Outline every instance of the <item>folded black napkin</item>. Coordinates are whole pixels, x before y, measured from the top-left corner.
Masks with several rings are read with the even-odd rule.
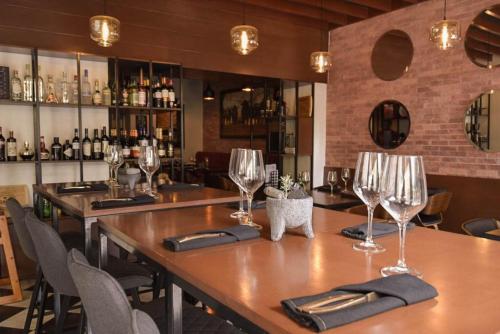
[[[356,321],[399,307],[413,304],[436,297],[438,294],[435,288],[417,277],[406,274],[401,274],[377,279],[360,284],[342,286],[321,294],[290,299],[285,300],[281,302],[283,308],[287,315],[299,323],[314,330],[319,332]],[[352,292],[357,293],[364,293],[375,292],[379,294],[379,299],[331,312],[319,314],[307,314],[296,309],[301,305],[330,296],[334,296]]]
[[[252,209],[256,209],[265,208],[266,206],[266,201],[254,201],[256,200],[252,201]],[[238,210],[239,208],[239,202],[235,202],[228,205],[231,208]],[[243,208],[245,211],[248,210],[248,205],[247,201],[244,201],[243,204]]]
[[[331,188],[330,185],[326,184],[328,185],[322,185],[315,188],[314,189],[322,192],[326,192],[330,193],[331,192]],[[339,187],[338,185],[335,185],[333,188],[334,193],[338,192],[340,188]]]
[[[91,204],[93,209],[104,209],[122,207],[132,206],[146,204],[150,204],[155,202],[154,198],[148,195],[140,195],[132,197],[127,197],[112,199],[106,199],[97,201],[93,201]]]
[[[356,239],[365,240],[367,232],[368,223],[347,227],[341,230],[341,233],[345,236]],[[375,238],[394,233],[398,232],[398,228],[397,224],[385,223],[373,222],[373,229],[372,234],[373,238]],[[415,227],[415,224],[411,222],[407,224],[407,229],[411,229]]]
[[[107,184],[101,183],[97,183],[93,184],[87,183],[76,183],[78,184],[68,185],[61,185],[57,186],[57,193],[61,194],[68,193],[78,193],[91,192],[108,191],[109,188]]]
[[[188,190],[192,190],[199,189],[203,188],[205,186],[202,184],[194,184],[175,182],[177,183],[168,184],[164,184],[158,185],[158,189],[160,189],[170,191]]]
[[[206,230],[187,235],[182,235],[164,239],[164,243],[165,247],[172,251],[185,251],[193,249],[201,248],[231,243],[257,238],[260,236],[260,232],[252,227],[244,225],[238,225],[223,229],[211,230]],[[213,237],[195,239],[183,242],[179,242],[184,238],[196,235],[215,234],[219,233],[223,233],[226,235]]]

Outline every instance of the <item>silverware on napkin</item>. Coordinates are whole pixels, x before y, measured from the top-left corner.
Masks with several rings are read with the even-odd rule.
[[[366,294],[356,293],[345,294],[327,297],[323,299],[305,304],[297,308],[300,312],[311,314],[319,314],[336,311],[349,307],[369,302],[374,301],[380,298],[379,294],[375,292],[370,292]],[[332,305],[328,305],[335,302],[342,302]]]
[[[183,243],[189,241],[200,239],[211,238],[222,237],[227,235],[226,233],[222,232],[218,232],[214,233],[210,233],[198,234],[189,235],[177,240],[178,243]]]
[[[83,185],[85,186],[73,186],[65,187],[62,189],[66,190],[79,189],[87,189],[92,187],[88,185]]]
[[[134,201],[134,199],[132,198],[116,198],[112,199],[107,199],[97,201],[100,203],[110,202],[121,201],[119,202],[123,201],[126,202],[130,201]]]

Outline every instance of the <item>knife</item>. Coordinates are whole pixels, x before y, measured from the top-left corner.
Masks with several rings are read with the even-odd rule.
[[[306,312],[312,309],[336,302],[353,299],[354,298],[362,297],[364,295],[361,293],[349,293],[345,294],[342,294],[338,295],[330,296],[317,300],[301,305],[296,309],[300,311],[302,312]]]
[[[134,201],[134,199],[132,198],[115,198],[113,199],[106,199],[98,201],[100,203],[108,202],[121,201]]]
[[[366,294],[361,297],[350,299],[345,302],[329,306],[319,307],[306,310],[305,313],[312,314],[319,314],[331,312],[340,310],[346,308],[365,303],[374,301],[380,298],[379,294],[375,292],[371,292]]]
[[[190,235],[177,240],[178,243],[183,243],[189,241],[200,239],[211,238],[222,237],[227,235],[226,233],[222,232],[218,233],[212,233],[196,234]]]
[[[74,186],[66,187],[62,188],[65,190],[78,189],[87,189],[92,187],[88,185],[84,185],[86,186]]]

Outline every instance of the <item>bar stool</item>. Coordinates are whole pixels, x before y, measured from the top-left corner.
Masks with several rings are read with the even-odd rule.
[[[416,215],[416,219],[418,223],[425,227],[432,227],[437,230],[439,230],[438,225],[442,223],[443,219],[443,215],[447,210],[452,196],[452,192],[442,191],[431,195],[428,197],[428,201],[426,205],[422,211]]]

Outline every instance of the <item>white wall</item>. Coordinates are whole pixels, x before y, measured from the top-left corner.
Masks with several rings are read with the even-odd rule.
[[[199,80],[183,79],[183,88],[185,104],[185,144],[184,159],[187,163],[195,156],[196,152],[203,150],[203,102],[202,98],[203,94],[203,82]]]
[[[313,176],[313,187],[323,185],[326,148],[326,96],[327,84],[321,83],[315,83],[314,112],[314,138],[313,143],[314,147]]]

